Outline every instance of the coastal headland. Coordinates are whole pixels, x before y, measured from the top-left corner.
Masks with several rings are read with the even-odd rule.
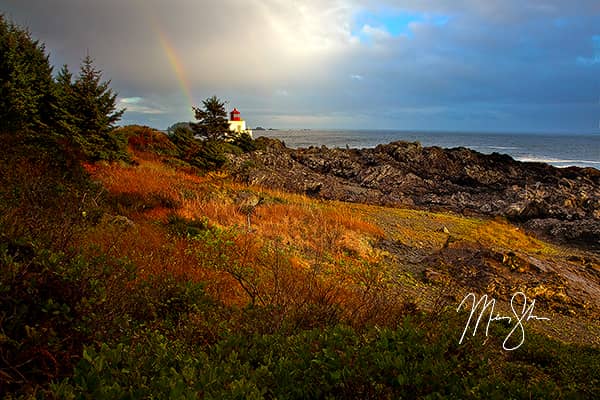
[[[439,147],[423,147],[417,142],[395,142],[366,149],[349,149],[318,147],[299,149],[288,149],[279,140],[263,138],[263,150],[232,158],[234,169],[244,182],[305,194],[318,198],[388,206],[450,211],[465,215],[503,217],[541,236],[560,243],[567,243],[595,250],[600,249],[600,171],[593,168],[556,168],[544,163],[519,162],[506,155],[495,153],[488,156],[466,148],[443,149]]]

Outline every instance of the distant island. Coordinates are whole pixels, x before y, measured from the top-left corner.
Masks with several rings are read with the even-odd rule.
[[[253,129],[253,130],[258,131],[275,131],[280,129],[274,128],[265,128],[261,126],[258,126]]]

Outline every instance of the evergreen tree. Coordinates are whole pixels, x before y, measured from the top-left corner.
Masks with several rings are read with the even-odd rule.
[[[86,157],[93,159],[117,159],[125,157],[124,145],[119,138],[111,134],[116,124],[120,119],[125,110],[117,110],[116,100],[117,94],[110,89],[110,81],[102,82],[102,73],[93,66],[93,61],[88,55],[81,64],[79,76],[72,82],[72,75],[64,65],[57,77],[56,99],[56,112],[59,126],[70,136],[70,141],[78,146],[83,152]]]
[[[52,77],[52,70],[43,45],[32,39],[30,33],[5,20],[4,15],[0,15],[0,129],[4,131],[15,131],[20,129],[46,127],[50,120],[53,82]]]
[[[78,127],[81,119],[74,113],[78,109],[75,103],[75,95],[73,85],[73,79],[72,74],[68,69],[67,65],[64,65],[56,77],[55,94],[55,100],[53,105],[54,111],[54,117],[55,123],[59,130],[68,136],[73,139],[78,135]]]
[[[204,109],[193,107],[195,118],[200,122],[191,124],[193,130],[197,134],[209,141],[215,141],[224,139],[229,134],[229,124],[225,107],[225,103],[220,101],[216,96],[213,96],[203,101]]]
[[[116,103],[117,94],[110,89],[110,81],[101,82],[102,73],[93,66],[93,61],[88,54],[81,64],[79,76],[75,81],[73,87],[74,94],[78,104],[81,123],[80,128],[83,132],[102,134],[108,133],[115,127],[115,123],[119,121],[125,110],[117,110]]]
[[[178,128],[181,128],[186,129],[191,131],[191,126],[190,122],[177,122],[167,128],[167,134],[169,135],[173,135]]]

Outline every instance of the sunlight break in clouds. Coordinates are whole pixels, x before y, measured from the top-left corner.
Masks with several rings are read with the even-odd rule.
[[[177,121],[193,119],[190,105],[215,94],[239,108],[251,126],[338,128],[447,129],[537,129],[589,129],[597,126],[600,66],[597,39],[600,34],[600,0],[563,1],[559,0],[338,0],[328,1],[306,0],[224,0],[217,2],[205,0],[102,0],[52,0],[50,19],[48,2],[37,0],[5,0],[1,9],[10,18],[29,27],[34,36],[45,42],[54,66],[66,63],[75,71],[88,49],[107,79],[123,99],[140,97],[143,101],[128,105],[123,122],[151,123],[162,129]]]

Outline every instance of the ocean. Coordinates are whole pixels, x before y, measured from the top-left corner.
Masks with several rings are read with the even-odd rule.
[[[600,133],[578,134],[510,133],[430,132],[412,131],[374,130],[267,130],[253,132],[254,137],[264,136],[279,139],[285,142],[286,146],[292,148],[315,146],[322,146],[344,148],[371,148],[378,145],[400,140],[409,141],[418,141],[424,146],[439,146],[445,148],[466,147],[482,153],[489,154],[495,152],[507,154],[520,161],[543,162],[558,167],[565,167],[572,166],[600,168]]]

